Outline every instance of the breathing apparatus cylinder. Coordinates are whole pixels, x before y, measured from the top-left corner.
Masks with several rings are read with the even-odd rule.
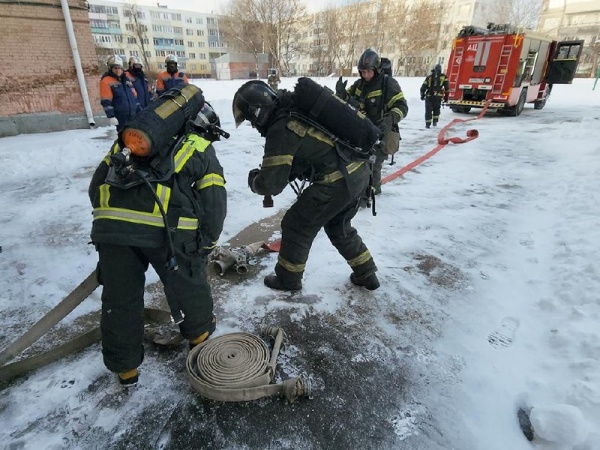
[[[365,154],[370,153],[374,144],[379,140],[380,131],[365,115],[345,101],[334,95],[332,91],[326,87],[320,85],[309,78],[299,78],[294,90],[293,97],[294,101],[302,112],[329,131],[333,135],[350,144],[363,150]]]
[[[165,92],[160,98],[138,114],[131,120],[120,134],[119,139],[121,147],[128,147],[133,155],[141,157],[149,157],[169,149],[173,142],[173,136],[177,135],[189,120],[195,117],[201,109],[204,103],[204,98],[201,89],[196,86],[189,84],[180,89],[172,89]]]

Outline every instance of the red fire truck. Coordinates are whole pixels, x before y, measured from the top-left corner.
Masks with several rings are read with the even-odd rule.
[[[542,109],[550,94],[553,84],[570,84],[574,77],[583,46],[583,40],[559,42],[527,30],[523,31],[509,25],[498,25],[490,24],[487,29],[470,26],[464,27],[454,41],[446,73],[449,81],[450,88],[448,104],[453,111],[467,113],[472,108],[482,108],[487,100],[491,101],[488,108],[495,108],[499,113],[515,116],[520,115],[526,103],[533,103],[535,109]]]

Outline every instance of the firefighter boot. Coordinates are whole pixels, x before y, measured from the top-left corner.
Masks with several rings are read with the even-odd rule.
[[[364,287],[368,290],[375,290],[380,287],[380,284],[377,277],[375,273],[362,277],[357,277],[353,272],[350,277],[351,282],[355,285]]]
[[[210,322],[209,329],[195,338],[189,340],[189,348],[191,349],[198,345],[207,340],[210,335],[215,331],[216,327],[216,316],[213,315],[212,321]]]
[[[430,123],[426,123],[425,125],[428,130],[430,127]]]
[[[120,385],[124,388],[128,388],[136,386],[139,379],[139,373],[137,368],[124,372],[118,374],[118,378]]]
[[[437,126],[438,120],[433,120],[432,124],[435,128]]]
[[[284,283],[282,279],[275,274],[268,274],[264,279],[264,284],[268,287],[272,289],[287,291],[294,291],[302,289],[302,285],[301,281],[293,282],[286,282]]]

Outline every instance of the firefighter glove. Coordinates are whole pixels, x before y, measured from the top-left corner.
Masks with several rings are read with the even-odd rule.
[[[446,95],[444,97],[444,101],[446,104],[449,100],[449,97],[450,96]]]
[[[345,100],[348,94],[347,93],[346,89],[347,83],[349,81],[342,81],[342,76],[340,76],[336,84],[336,92],[337,96]]]
[[[250,170],[248,176],[248,185],[252,191],[253,192],[255,192],[253,186],[254,181],[260,172],[260,169],[256,168]]]
[[[425,95],[423,94],[422,93],[420,98],[423,102],[425,99]]]
[[[113,118],[109,118],[109,121],[110,125],[114,126],[118,126],[118,119],[117,121],[116,117],[111,117]]]
[[[383,134],[385,134],[391,131],[394,124],[394,118],[392,114],[388,114],[382,118],[377,127],[381,130]]]

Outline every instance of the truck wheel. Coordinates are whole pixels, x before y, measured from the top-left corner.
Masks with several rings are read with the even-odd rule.
[[[545,89],[544,97],[542,100],[536,101],[534,103],[534,108],[535,110],[539,110],[543,109],[550,95],[551,89],[551,85],[547,85]]]
[[[471,109],[471,107],[465,106],[452,106],[451,109],[453,112],[458,113],[469,113]]]
[[[523,89],[518,100],[517,104],[510,108],[509,111],[510,111],[509,115],[514,116],[519,116],[522,112],[524,108],[526,101],[527,93],[527,89]]]

